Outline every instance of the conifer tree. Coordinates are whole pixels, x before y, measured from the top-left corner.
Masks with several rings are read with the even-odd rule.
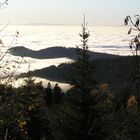
[[[56,85],[55,85],[53,90],[54,102],[55,103],[57,104],[61,102],[59,101],[62,101],[62,90],[59,86],[57,82]]]
[[[51,106],[52,102],[52,90],[51,83],[49,81],[47,88],[45,90],[45,94],[44,98],[47,105],[50,106]]]
[[[30,76],[25,82],[26,82],[25,86],[24,86],[19,89],[19,93],[21,91],[22,96],[22,100],[24,103],[25,107],[26,115],[29,119],[27,127],[28,127],[28,134],[30,139],[33,140],[38,140],[42,138],[43,136],[46,137],[50,136],[49,130],[48,127],[49,123],[47,114],[45,106],[45,104],[43,96],[43,88],[41,84],[42,83],[34,83],[34,78],[33,80]]]
[[[72,68],[70,77],[69,78],[69,83],[74,87],[68,91],[65,97],[66,99],[66,107],[63,112],[64,116],[63,123],[63,127],[64,136],[65,134],[67,140],[72,140],[79,139],[83,140],[90,139],[93,137],[88,133],[91,127],[91,119],[90,121],[91,115],[90,117],[91,111],[91,106],[93,106],[93,99],[91,95],[90,97],[90,91],[95,87],[95,83],[94,66],[92,61],[91,63],[90,57],[88,53],[88,44],[89,31],[87,31],[87,25],[85,21],[85,15],[84,17],[84,21],[82,25],[82,32],[80,33],[81,41],[82,42],[81,46],[77,46],[76,50],[77,54],[77,59]]]
[[[16,89],[12,88],[12,86],[2,86],[1,84],[1,91],[0,112],[0,121],[1,119],[0,126],[0,138],[4,139],[4,137],[8,140],[17,139],[26,140],[30,137],[28,137],[27,128],[27,121],[28,119],[25,114],[24,105],[21,101],[20,96],[17,91]]]
[[[95,83],[94,66],[91,62],[90,59],[90,57],[88,53],[88,39],[90,34],[87,28],[87,24],[85,20],[85,14],[84,16],[84,20],[82,26],[82,32],[78,35],[80,35],[82,44],[76,48],[77,58],[76,62],[75,62],[73,67],[72,72],[69,79],[69,83],[73,85],[77,88],[81,90],[81,92],[89,92],[92,88]]]

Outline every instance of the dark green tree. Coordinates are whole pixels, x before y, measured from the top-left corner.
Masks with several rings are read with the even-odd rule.
[[[52,90],[51,83],[49,81],[47,88],[45,89],[45,93],[44,98],[47,105],[50,106],[52,105],[52,101],[53,97],[52,94]]]
[[[70,84],[75,86],[77,88],[82,92],[84,93],[88,92],[92,89],[95,84],[95,75],[94,66],[92,62],[90,61],[90,57],[88,53],[88,43],[87,45],[89,36],[90,35],[88,30],[87,29],[87,24],[85,20],[85,15],[84,17],[84,21],[82,25],[82,32],[78,35],[80,35],[82,44],[76,48],[77,58],[76,62],[75,62],[70,75],[69,82]]]
[[[88,44],[89,32],[87,29],[87,25],[85,21],[85,15],[84,17],[84,21],[82,25],[82,31],[80,34],[82,44],[79,47],[78,45],[76,51],[77,55],[77,59],[75,63],[74,63],[69,76],[69,83],[74,87],[68,91],[65,96],[65,105],[63,113],[63,122],[62,129],[64,136],[65,134],[65,139],[69,140],[73,140],[78,139],[84,140],[93,138],[92,134],[91,136],[89,132],[89,131],[91,127],[91,106],[93,106],[93,99],[90,95],[91,90],[96,87],[95,86],[95,76],[94,65],[92,61],[91,63],[90,57],[88,53]]]
[[[0,98],[1,96],[0,105],[0,121],[1,119],[0,126],[0,138],[4,139],[4,136],[6,140],[19,139],[24,140],[28,140],[27,125],[28,119],[25,114],[24,105],[21,101],[20,95],[18,93],[16,89],[12,88],[12,86],[8,86],[0,85],[1,89],[1,93]]]
[[[26,115],[29,119],[27,126],[28,130],[28,135],[31,140],[39,140],[43,137],[50,137],[49,124],[46,108],[44,100],[44,89],[41,84],[42,83],[34,83],[34,78],[33,80],[30,76],[25,82],[25,86],[23,86],[19,88],[19,92],[21,93],[22,97],[21,96],[22,101],[24,104],[26,112]]]
[[[58,84],[59,83],[56,83],[53,90],[54,103],[58,104],[59,103],[62,101],[62,90]]]

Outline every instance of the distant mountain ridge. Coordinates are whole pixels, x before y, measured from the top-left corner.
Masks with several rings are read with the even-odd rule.
[[[75,60],[77,58],[76,49],[77,48],[67,48],[59,46],[55,47],[52,47],[36,51],[29,49],[23,46],[16,46],[18,47],[14,47],[9,49],[11,54],[15,56],[29,57],[39,59],[47,59],[60,58],[64,58],[64,57]],[[120,57],[116,55],[114,55],[103,53],[93,52],[89,51],[90,58],[93,59],[109,59]]]
[[[110,88],[111,88],[114,90],[118,91],[123,87],[130,84],[131,86],[132,78],[132,74],[135,64],[135,56],[129,56],[125,57],[121,57],[114,59],[98,59],[90,61],[95,65],[95,76],[97,80],[98,83],[102,82],[104,83],[108,83]],[[52,66],[41,69],[40,70],[30,71],[30,76],[35,77],[37,77],[49,80],[58,82],[67,83],[68,81],[69,74],[71,74],[71,72],[70,72],[73,66],[73,63],[69,64],[61,64],[57,66],[52,65]],[[28,73],[23,73],[19,75],[18,78],[23,78],[28,77]],[[140,56],[139,59],[140,61]]]

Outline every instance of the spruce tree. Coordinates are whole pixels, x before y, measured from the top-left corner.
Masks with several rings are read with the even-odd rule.
[[[93,105],[93,99],[91,95],[90,94],[91,90],[95,87],[95,83],[94,66],[93,62],[91,62],[88,49],[88,44],[89,32],[87,29],[87,25],[85,21],[85,15],[84,17],[84,21],[82,25],[82,31],[80,34],[82,44],[76,48],[77,58],[76,62],[73,65],[69,79],[69,83],[74,86],[66,94],[65,98],[66,100],[66,104],[65,108],[63,112],[63,119],[62,130],[67,140],[72,140],[79,139],[84,140],[92,138],[92,137],[89,133],[89,131],[91,127],[91,112],[91,108]]]
[[[21,92],[22,96],[22,102],[24,102],[25,107],[26,115],[29,119],[27,126],[28,128],[28,135],[31,140],[39,140],[43,137],[50,137],[50,132],[48,127],[49,123],[47,113],[43,96],[44,92],[41,83],[34,83],[34,81],[30,76],[25,82],[25,86],[19,88],[19,92]]]
[[[85,92],[89,92],[92,88],[95,83],[94,66],[91,62],[88,49],[88,39],[90,34],[87,28],[87,24],[85,20],[85,16],[84,15],[84,20],[82,26],[82,32],[78,35],[80,35],[82,44],[81,45],[76,47],[77,59],[73,66],[71,76],[70,74],[69,82],[70,84],[75,86],[77,88],[82,92],[84,93]]]
[[[59,104],[62,100],[62,90],[59,86],[58,83],[56,83],[53,90],[54,102],[54,103]]]
[[[30,137],[28,137],[27,128],[27,120],[28,120],[25,114],[24,106],[22,102],[20,97],[21,97],[18,93],[16,89],[12,88],[12,86],[4,86],[0,85],[1,90],[0,110],[0,138],[4,139],[4,137],[8,140],[17,139],[26,140]]]
[[[49,81],[47,88],[45,90],[45,94],[44,98],[47,105],[50,106],[52,105],[52,90],[51,83]]]

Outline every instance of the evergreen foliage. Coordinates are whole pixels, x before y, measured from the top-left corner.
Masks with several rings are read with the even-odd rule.
[[[3,140],[5,136],[7,140],[8,139],[10,140],[15,139],[19,139],[24,140],[28,139],[27,129],[26,124],[27,126],[27,121],[28,119],[25,114],[26,114],[24,107],[24,105],[21,101],[21,97],[18,93],[16,89],[15,89],[10,86],[5,86],[1,85],[2,89],[2,92],[0,92],[5,94],[1,94],[1,99],[0,116],[0,121],[1,119],[0,128],[0,136]]]
[[[45,90],[45,98],[44,96],[45,101],[48,106],[51,106],[53,98],[52,95],[53,97],[52,93],[53,95],[52,90],[51,83],[49,81],[47,88]]]
[[[62,102],[63,95],[62,90],[57,83],[54,87],[53,92],[54,99],[54,103],[58,104]]]
[[[65,99],[66,97],[66,105],[63,111],[63,121],[64,125],[62,125],[62,130],[66,138],[66,139],[71,140],[79,139],[84,140],[93,138],[91,137],[93,136],[89,134],[89,132],[91,125],[90,114],[91,116],[91,107],[93,104],[93,99],[90,95],[91,89],[95,88],[95,82],[94,67],[93,63],[91,63],[89,54],[88,53],[88,47],[87,43],[88,41],[89,33],[87,30],[87,26],[85,22],[85,15],[84,17],[84,22],[82,25],[82,33],[80,33],[81,40],[82,44],[80,47],[77,47],[77,59],[72,69],[69,81],[74,87],[69,91],[67,93]]]
[[[27,106],[26,111],[28,113],[27,115],[29,118],[29,122],[27,128],[28,126],[29,138],[32,140],[38,140],[45,136],[45,137],[49,135],[49,129],[48,127],[49,123],[45,106],[44,97],[44,91],[42,86],[41,83],[39,83],[35,84],[33,79],[31,78],[30,78],[25,81],[26,83],[22,90],[22,92],[24,88],[24,90],[23,97],[23,101],[25,101],[25,105]]]
[[[69,77],[70,77],[68,82],[73,85],[80,90],[82,91],[80,92],[88,92],[92,89],[94,84],[95,84],[95,76],[94,67],[93,63],[91,63],[89,54],[88,53],[88,40],[90,33],[89,35],[89,31],[87,31],[87,25],[85,21],[85,15],[84,17],[84,21],[82,25],[82,32],[79,34],[81,38],[81,42],[82,42],[81,46],[77,46],[76,52],[77,54],[77,59],[73,66],[71,71],[72,71]]]

